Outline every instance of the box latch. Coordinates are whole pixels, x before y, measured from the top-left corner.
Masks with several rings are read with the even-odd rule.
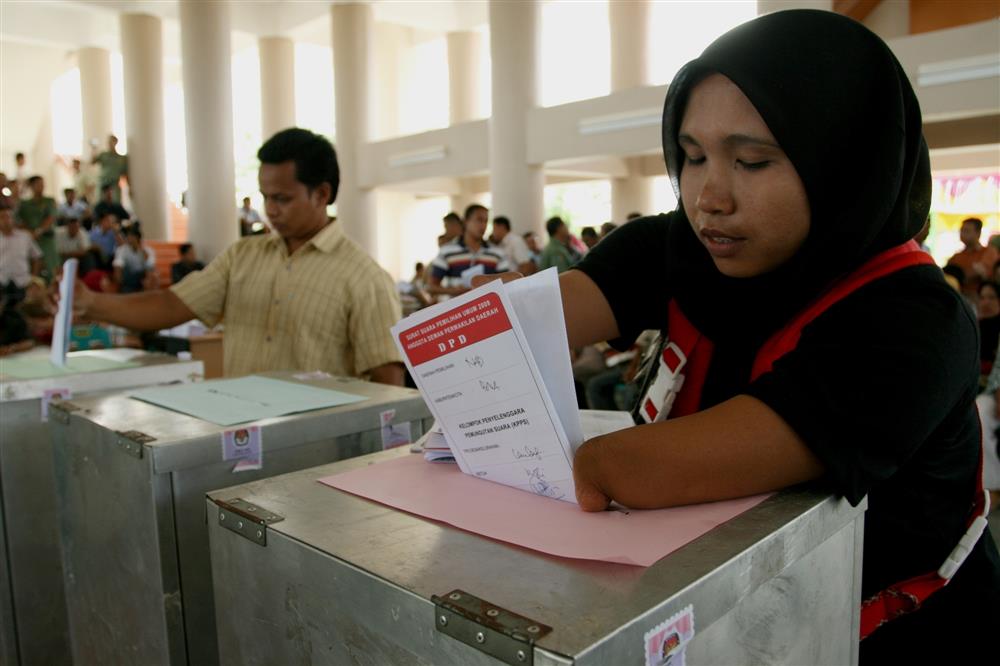
[[[155,438],[137,430],[129,431],[116,431],[116,445],[125,453],[139,459],[143,458],[144,446],[146,444],[155,441]]]
[[[461,590],[456,590],[443,596],[434,595],[431,599],[435,606],[435,626],[438,631],[475,648],[505,663],[517,666],[533,664],[534,642],[552,631],[550,627],[497,606]]]
[[[268,525],[285,520],[282,516],[278,515],[250,502],[238,498],[229,500],[213,500],[218,507],[218,521],[221,526],[234,532],[261,546],[266,546],[267,530]]]
[[[49,419],[68,426],[72,412],[80,411],[80,408],[71,402],[64,400],[53,400],[49,406]]]

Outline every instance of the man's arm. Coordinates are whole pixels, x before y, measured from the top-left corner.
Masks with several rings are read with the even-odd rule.
[[[173,327],[196,318],[194,314],[183,301],[170,290],[149,291],[123,295],[93,292],[78,280],[75,287],[74,310],[76,315],[90,319],[109,323],[133,330],[153,331]]]
[[[468,289],[462,286],[446,287],[441,285],[442,279],[441,277],[432,276],[428,279],[427,292],[432,295],[449,295],[453,296],[465,293]]]
[[[400,386],[404,386],[404,367],[402,363],[394,362],[379,366],[370,370],[369,375],[370,381],[380,383],[391,385]]]

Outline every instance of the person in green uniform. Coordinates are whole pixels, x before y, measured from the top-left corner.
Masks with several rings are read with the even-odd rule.
[[[47,279],[51,281],[60,263],[60,257],[56,247],[55,238],[55,222],[57,214],[57,207],[53,198],[44,196],[44,180],[41,176],[35,175],[26,180],[32,197],[20,200],[16,215],[19,225],[30,232],[43,254],[44,267],[47,274]]]
[[[118,138],[113,135],[109,135],[108,142],[108,150],[100,153],[93,158],[92,163],[100,165],[99,189],[103,190],[107,185],[112,188],[114,202],[121,203],[121,190],[119,182],[123,175],[128,183],[128,167],[127,156],[117,152]]]

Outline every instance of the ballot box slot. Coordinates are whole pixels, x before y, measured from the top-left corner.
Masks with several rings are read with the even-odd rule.
[[[257,544],[266,547],[267,529],[268,525],[285,520],[282,516],[278,515],[250,502],[238,498],[226,501],[215,500],[218,510],[218,521],[221,526],[240,535]]]
[[[118,448],[125,453],[138,459],[142,459],[144,452],[144,445],[149,443],[155,441],[155,438],[139,431],[133,430],[128,431],[116,431],[116,436],[115,440]]]
[[[509,664],[516,665],[533,664],[535,641],[551,632],[551,627],[495,605],[461,590],[455,590],[443,596],[433,595],[431,599],[435,608],[434,622],[436,630]]]

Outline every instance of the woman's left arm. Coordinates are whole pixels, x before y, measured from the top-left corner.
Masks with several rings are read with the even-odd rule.
[[[611,500],[632,508],[649,509],[735,498],[776,490],[820,477],[824,471],[823,465],[788,424],[764,402],[746,395],[739,395],[712,408],[681,418],[627,429],[590,440],[579,449],[574,461],[574,473],[578,503],[586,511],[603,511]]]

